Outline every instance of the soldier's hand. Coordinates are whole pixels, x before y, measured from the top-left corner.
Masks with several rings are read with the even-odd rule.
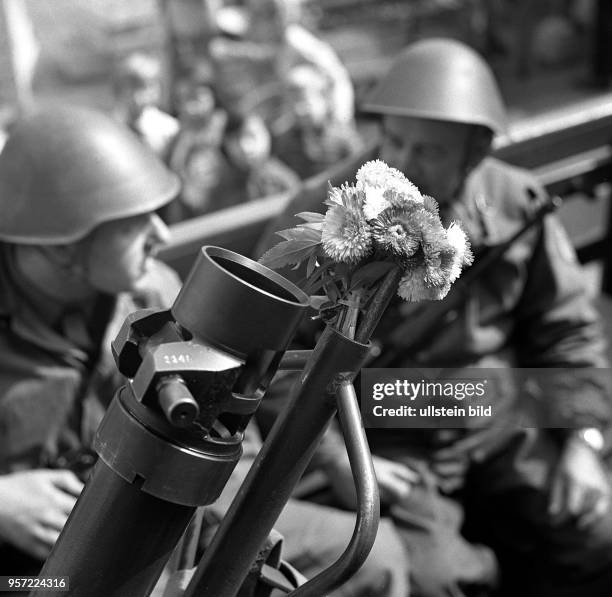
[[[435,474],[437,484],[443,492],[448,493],[461,489],[465,483],[465,478],[470,465],[470,461],[468,455],[461,453],[450,453],[445,451],[440,454],[434,455],[431,464],[431,471]]]
[[[29,554],[41,560],[46,559],[69,515],[84,485],[71,471],[40,469],[0,475],[0,537]]]
[[[549,505],[549,513],[560,523],[572,518],[576,520],[578,525],[583,528],[591,525],[596,522],[609,511],[611,500],[611,491],[605,470],[597,454],[587,445],[581,441],[569,440],[564,448],[557,468],[553,477]]]
[[[408,496],[414,484],[418,482],[420,478],[419,474],[405,464],[386,459],[378,456],[373,456],[373,460],[374,468],[378,482],[382,502],[386,504],[395,504]]]
[[[378,482],[381,501],[385,504],[393,504],[400,501],[408,496],[413,486],[419,479],[419,474],[404,464],[373,455],[374,470]],[[348,458],[336,463],[329,477],[336,496],[344,506],[355,509],[357,505],[354,483]]]

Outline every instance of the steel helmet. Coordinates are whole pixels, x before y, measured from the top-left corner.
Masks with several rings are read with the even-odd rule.
[[[506,129],[506,110],[497,84],[490,68],[481,56],[464,44],[453,39],[431,38],[418,41],[406,48],[394,61],[389,71],[366,99],[362,108],[366,112],[388,115],[420,117],[469,124],[483,125],[498,134]]]
[[[24,244],[65,244],[79,240],[101,223],[154,211],[174,199],[180,187],[179,179],[128,129],[104,114],[84,108],[63,106],[43,109],[21,119],[12,126],[9,138],[0,156],[0,240]]]

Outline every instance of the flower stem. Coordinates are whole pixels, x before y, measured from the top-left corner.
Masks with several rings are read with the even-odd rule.
[[[400,267],[397,265],[386,274],[367,307],[354,337],[355,341],[366,343],[373,332],[398,288],[399,282],[403,273]]]
[[[339,319],[339,324],[338,328],[340,332],[348,338],[354,339],[356,331],[361,301],[362,292],[355,291],[350,293],[348,298],[349,304],[342,309],[342,313]]]

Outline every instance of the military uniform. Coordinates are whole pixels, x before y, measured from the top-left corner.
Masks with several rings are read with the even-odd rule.
[[[411,322],[418,323],[418,305],[396,301],[387,312],[374,335],[381,343],[384,366],[452,368],[456,372],[463,367],[485,367],[497,372],[494,420],[466,420],[464,429],[368,429],[372,453],[407,464],[419,472],[421,480],[407,499],[384,512],[394,520],[408,548],[414,595],[458,595],[467,586],[493,587],[499,580],[499,573],[490,546],[501,559],[506,585],[517,578],[520,595],[548,595],[603,596],[612,590],[612,512],[597,526],[579,530],[571,521],[555,526],[548,511],[550,477],[558,461],[563,437],[570,427],[606,427],[610,420],[607,372],[603,341],[597,315],[589,302],[574,251],[556,217],[552,215],[519,238],[485,274],[469,286],[467,296],[430,329],[416,351],[410,348]],[[536,180],[526,172],[490,158],[483,161],[468,178],[460,198],[441,217],[461,220],[477,253],[500,244],[518,231],[540,206],[544,194]],[[522,408],[529,402],[507,382],[519,367],[558,368],[540,401],[544,406],[548,426],[557,429],[545,429]],[[467,458],[466,470],[447,490],[433,465],[437,451],[459,445],[468,435],[475,440],[472,451],[456,456]],[[274,229],[290,227],[290,214],[323,209],[324,187],[306,189],[288,207]],[[331,182],[351,180],[354,163],[334,174]],[[371,157],[361,155],[357,166]],[[283,389],[271,387],[277,396]]]
[[[93,453],[87,452],[98,424],[115,392],[124,382],[115,365],[110,350],[110,344],[128,314],[140,308],[169,308],[181,286],[178,277],[161,262],[156,262],[143,281],[142,290],[133,294],[119,294],[116,299],[102,296],[89,322],[77,313],[67,313],[56,321],[49,321],[48,315],[34,307],[12,264],[12,245],[0,244],[0,474],[39,468],[73,468],[77,473],[93,464]],[[1,548],[0,565],[4,574],[35,574],[41,565],[6,543]]]

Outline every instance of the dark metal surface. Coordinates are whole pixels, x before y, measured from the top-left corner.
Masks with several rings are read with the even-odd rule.
[[[149,594],[169,557],[194,512],[195,508],[171,503],[152,496],[140,490],[139,484],[126,482],[99,459],[92,476],[71,514],[64,530],[50,557],[40,573],[44,577],[69,576],[70,590],[61,594],[73,597],[135,597]],[[44,589],[32,591],[31,596],[47,594]]]
[[[326,428],[336,411],[335,393],[343,383],[351,381],[368,355],[368,345],[357,343],[328,327],[320,338],[309,362],[293,389],[289,404],[277,420],[211,544],[199,565],[185,593],[185,597],[235,597],[261,547],[309,462]]]
[[[180,376],[169,376],[159,382],[156,390],[158,395],[158,399],[163,412],[170,423],[177,427],[187,427],[195,421],[199,413],[199,405]]]
[[[293,334],[296,324],[303,314],[302,304],[308,302],[308,296],[279,274],[247,258],[222,248],[206,246],[202,248],[188,279],[172,308],[172,312],[177,322],[186,328],[198,338],[239,357],[271,351],[285,350]],[[270,311],[270,305],[274,304],[274,317]]]
[[[312,350],[290,350],[285,352],[279,364],[278,370],[303,370],[312,354]]]
[[[137,416],[139,403],[128,388],[122,388],[112,403],[96,435],[94,447],[100,458],[118,475],[129,483],[137,484],[141,491],[170,502],[193,507],[211,503],[218,497],[241,455],[241,434],[223,441],[212,437],[202,438],[198,441],[189,441],[190,437],[169,425],[163,434],[159,428],[153,429],[143,424],[142,417]]]

